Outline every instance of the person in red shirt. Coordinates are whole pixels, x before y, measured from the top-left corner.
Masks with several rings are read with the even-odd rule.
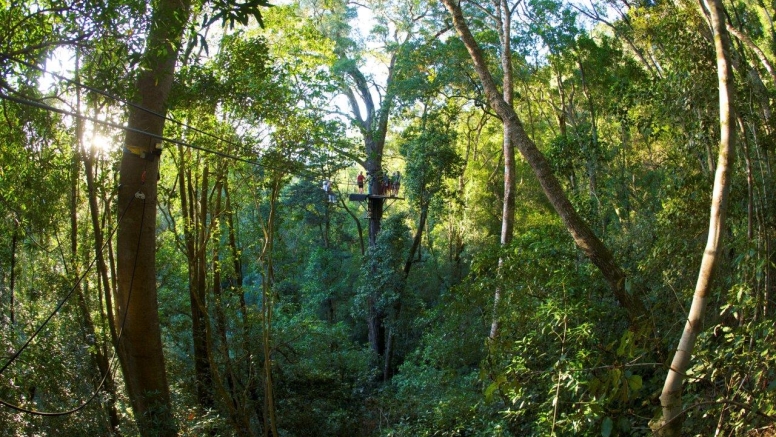
[[[360,194],[363,194],[364,190],[364,182],[365,178],[362,171],[361,171],[357,177],[357,183],[358,189]]]

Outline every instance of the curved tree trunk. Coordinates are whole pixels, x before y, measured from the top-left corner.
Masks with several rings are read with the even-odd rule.
[[[155,241],[157,186],[159,161],[153,152],[159,137],[163,132],[165,107],[172,84],[176,60],[181,40],[190,10],[189,0],[161,0],[154,3],[154,11],[137,88],[140,105],[153,113],[130,107],[128,123],[129,127],[149,134],[127,131],[124,144],[125,149],[120,166],[118,204],[119,211],[127,210],[118,228],[118,288],[117,305],[119,317],[117,324],[122,330],[119,346],[119,355],[126,382],[127,389],[140,433],[145,436],[177,436],[177,428],[171,411],[170,396],[165,370],[158,313],[155,262]]]
[[[365,255],[365,248],[363,236],[363,231],[360,219],[347,205],[344,199],[340,198],[340,204],[343,208],[354,221],[358,231],[361,255]]]
[[[679,436],[681,432],[682,392],[682,383],[689,364],[696,339],[701,330],[703,317],[710,293],[713,276],[719,257],[727,207],[735,143],[732,76],[729,60],[730,41],[725,28],[723,6],[721,0],[709,0],[707,4],[713,33],[717,63],[719,86],[720,130],[719,152],[711,205],[708,236],[691,306],[683,333],[673,359],[660,397],[663,413],[661,435],[668,436]]]
[[[647,311],[642,301],[630,295],[625,289],[625,275],[615,261],[611,253],[574,209],[544,156],[534,143],[527,135],[519,118],[511,105],[507,104],[498,90],[488,67],[481,49],[471,33],[465,20],[459,4],[454,0],[442,0],[452,17],[454,25],[471,57],[491,108],[496,112],[504,124],[510,124],[509,135],[510,139],[531,167],[548,199],[561,218],[578,247],[599,270],[603,275],[621,306],[626,310],[630,319],[632,329],[641,330],[647,317]]]

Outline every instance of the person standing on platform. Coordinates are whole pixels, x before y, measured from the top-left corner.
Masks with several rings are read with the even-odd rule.
[[[392,194],[395,198],[398,194],[399,189],[401,180],[401,176],[399,171],[395,171],[397,172],[394,172],[391,178],[391,186]]]
[[[359,194],[363,194],[364,190],[364,184],[365,178],[362,171],[361,171],[357,177],[357,183]]]
[[[331,203],[335,203],[336,201],[331,185],[331,183],[327,178],[323,183],[323,190],[326,192],[328,200]]]
[[[382,184],[383,190],[382,194],[385,195],[390,195],[390,178],[386,172],[383,172],[383,177]]]

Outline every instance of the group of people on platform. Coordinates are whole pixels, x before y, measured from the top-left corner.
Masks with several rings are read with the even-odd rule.
[[[364,194],[365,183],[368,187],[368,194],[372,194],[384,196],[397,196],[401,185],[401,175],[399,171],[394,171],[390,177],[386,172],[379,172],[377,176],[377,193],[372,192],[373,186],[368,179],[372,176],[365,176],[362,170],[358,175],[356,179],[359,194]],[[333,191],[332,183],[328,178],[323,181],[322,189],[326,192],[329,203],[336,203],[336,197]]]
[[[368,185],[369,194],[384,195],[397,196],[401,183],[401,175],[399,171],[396,171],[389,177],[387,173],[382,171],[377,174],[377,185],[378,193],[372,193],[372,183]],[[359,194],[364,194],[364,186],[368,178],[364,176],[363,172],[360,172],[357,178],[357,183]]]

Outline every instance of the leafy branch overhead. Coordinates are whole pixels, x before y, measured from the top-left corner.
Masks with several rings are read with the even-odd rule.
[[[238,24],[244,26],[248,26],[251,18],[255,19],[261,28],[265,27],[262,15],[261,8],[265,8],[273,6],[266,0],[249,0],[245,2],[226,0],[210,0],[212,10],[211,14],[204,14],[202,19],[203,27],[207,27],[214,23],[220,21],[223,26],[228,26],[231,30]]]

